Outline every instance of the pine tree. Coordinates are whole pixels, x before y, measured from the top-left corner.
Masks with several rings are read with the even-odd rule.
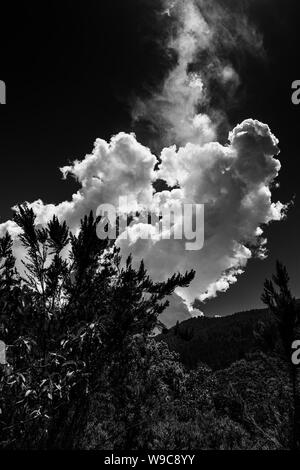
[[[276,274],[272,276],[272,280],[266,280],[264,286],[264,291],[262,296],[262,300],[268,307],[277,320],[280,334],[284,348],[287,360],[290,364],[293,387],[294,405],[294,418],[293,441],[293,447],[299,449],[300,447],[300,370],[291,362],[292,348],[293,341],[300,338],[299,319],[298,311],[296,301],[290,290],[289,283],[289,276],[286,267],[277,260],[276,267]]]
[[[19,239],[26,253],[23,260],[21,273],[16,270],[12,249],[12,239],[8,234],[0,240],[0,305],[1,309],[0,326],[4,342],[9,345],[8,354],[9,368],[0,370],[0,409],[4,410],[0,416],[0,443],[1,447],[25,448],[72,447],[86,415],[90,393],[107,388],[107,379],[113,387],[114,404],[120,415],[131,371],[125,358],[130,358],[137,345],[134,338],[139,337],[140,347],[149,348],[153,330],[159,323],[159,316],[168,304],[164,297],[171,295],[177,287],[187,286],[194,277],[194,272],[173,275],[165,282],[153,282],[148,275],[143,263],[135,270],[131,256],[123,264],[118,250],[110,240],[99,240],[96,230],[99,219],[91,213],[82,220],[79,233],[73,236],[65,222],[60,222],[55,216],[43,229],[37,226],[34,211],[26,205],[19,205],[13,218],[20,229]],[[125,438],[129,442],[136,443],[136,430]],[[130,421],[129,415],[125,415],[124,420]]]

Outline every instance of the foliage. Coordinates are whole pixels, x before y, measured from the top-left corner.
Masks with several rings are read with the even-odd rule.
[[[299,450],[300,446],[300,375],[299,368],[291,362],[292,345],[293,341],[299,339],[299,309],[296,301],[291,292],[289,285],[289,276],[286,267],[277,261],[276,266],[276,274],[272,275],[272,280],[266,280],[264,286],[264,291],[261,299],[267,304],[271,312],[277,320],[280,334],[283,346],[285,352],[286,360],[290,370],[290,374],[293,386],[293,403],[294,407],[293,422],[293,449]]]
[[[264,291],[262,295],[262,300],[269,308],[271,312],[277,320],[279,324],[279,329],[284,346],[288,355],[289,355],[293,336],[294,329],[297,319],[296,299],[292,295],[289,286],[289,278],[286,267],[277,260],[276,267],[276,274],[272,275],[272,280],[266,280],[264,284]]]
[[[72,421],[84,399],[103,377],[113,375],[113,357],[121,357],[125,351],[132,352],[134,335],[141,335],[146,338],[158,323],[158,317],[167,305],[163,298],[171,294],[177,286],[186,287],[194,276],[194,272],[174,275],[165,282],[151,282],[142,262],[138,270],[133,269],[131,257],[122,266],[119,250],[108,241],[98,239],[96,229],[99,219],[95,219],[91,213],[82,220],[78,235],[71,234],[66,225],[54,217],[45,228],[38,228],[35,223],[35,215],[32,209],[25,205],[18,207],[14,219],[21,230],[19,238],[26,252],[22,276],[16,271],[12,248],[12,241],[8,233],[1,241],[1,279],[0,288],[1,326],[2,338],[8,346],[8,365],[2,369],[0,379],[0,395],[1,421],[0,440],[2,447],[46,447],[52,445],[61,423]],[[68,432],[64,434],[55,445],[63,445]]]
[[[190,369],[197,367],[198,363],[205,363],[214,370],[226,368],[234,362],[247,357],[248,354],[257,351],[261,351],[268,352],[272,354],[274,349],[278,349],[278,327],[273,317],[267,310],[253,310],[234,314],[230,316],[214,318],[204,317],[192,318],[174,326],[166,332],[158,337],[169,344],[170,349],[178,353],[183,364]]]
[[[150,373],[145,376],[139,372],[127,377],[128,391],[120,408],[113,399],[112,390],[115,390],[111,383],[106,393],[100,393],[92,398],[83,428],[75,447],[86,449],[131,449],[146,448],[150,450],[229,450],[288,449],[291,443],[292,421],[292,390],[289,382],[285,364],[282,360],[261,354],[257,354],[247,360],[237,362],[227,369],[213,373],[208,367],[202,364],[192,371],[184,372],[180,364],[171,360],[163,342],[153,342],[150,348],[151,354],[143,364]],[[139,352],[129,365],[138,371]],[[165,369],[169,370],[173,383],[167,381],[169,388],[165,384]],[[138,349],[142,346],[138,340]],[[156,351],[153,358],[153,346]]]
[[[78,234],[72,234],[66,224],[55,217],[43,228],[37,226],[34,211],[23,204],[15,212],[15,221],[20,229],[19,240],[26,254],[21,269],[16,270],[12,238],[7,233],[0,241],[0,335],[7,345],[8,364],[0,368],[0,448],[27,449],[73,448],[92,449],[238,449],[281,449],[290,447],[290,437],[292,400],[286,364],[276,352],[277,334],[265,335],[264,353],[249,354],[254,348],[256,332],[260,338],[267,322],[259,329],[251,316],[221,319],[210,320],[214,326],[211,331],[207,319],[194,319],[188,324],[181,324],[157,338],[153,333],[160,324],[159,317],[167,305],[165,298],[173,293],[176,287],[188,286],[195,273],[175,274],[164,282],[153,282],[142,263],[135,269],[131,257],[122,262],[118,248],[107,240],[98,240],[96,230],[99,219],[91,214],[83,218]],[[175,352],[170,351],[167,343],[193,346],[194,361],[192,370],[186,369]],[[223,369],[214,371],[204,364],[203,358],[211,358],[213,369]],[[280,294],[274,307],[282,308]],[[272,287],[268,284],[268,292],[273,294]]]

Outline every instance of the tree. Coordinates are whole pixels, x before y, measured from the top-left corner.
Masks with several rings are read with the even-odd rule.
[[[291,292],[289,286],[289,276],[286,267],[277,260],[276,267],[276,274],[272,275],[272,280],[266,280],[264,286],[264,291],[262,295],[262,300],[268,307],[277,320],[280,334],[284,348],[287,360],[290,365],[293,388],[294,412],[294,425],[293,448],[300,448],[300,370],[291,362],[292,346],[293,341],[299,334],[299,316],[296,301]]]
[[[288,356],[290,357],[291,344],[293,339],[294,331],[297,319],[296,299],[292,295],[289,286],[289,276],[286,267],[282,265],[278,260],[276,266],[276,274],[272,276],[272,280],[266,280],[264,284],[264,291],[262,295],[262,300],[269,308],[271,312],[275,317],[277,319],[283,344]]]
[[[55,216],[43,229],[37,226],[34,211],[26,205],[20,205],[16,210],[14,219],[20,229],[19,239],[26,253],[22,261],[23,269],[21,273],[16,270],[11,237],[7,234],[0,241],[0,305],[1,309],[0,326],[3,339],[8,346],[8,365],[0,370],[0,443],[2,447],[27,448],[72,447],[81,422],[85,419],[88,403],[87,397],[96,390],[107,390],[106,379],[115,386],[114,401],[116,409],[120,410],[121,399],[125,396],[130,371],[124,358],[129,357],[136,348],[134,338],[139,337],[146,348],[150,346],[150,336],[159,321],[158,317],[168,304],[163,298],[172,294],[175,288],[187,286],[193,278],[194,272],[175,274],[165,282],[154,282],[149,278],[142,261],[138,269],[134,269],[130,256],[123,266],[119,251],[110,240],[101,240],[97,237],[96,228],[100,220],[91,213],[82,220],[78,235],[72,235],[65,222],[60,222]],[[125,438],[135,443],[135,436]]]

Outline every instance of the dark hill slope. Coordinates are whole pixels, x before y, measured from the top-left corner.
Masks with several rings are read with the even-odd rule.
[[[159,339],[166,341],[170,348],[180,354],[181,360],[188,368],[195,368],[199,362],[205,363],[215,370],[227,367],[234,362],[243,358],[250,353],[259,350],[266,350],[272,348],[274,339],[277,330],[274,318],[270,314],[267,309],[259,309],[234,314],[230,316],[217,318],[200,317],[196,318],[192,318],[176,325],[159,336]]]

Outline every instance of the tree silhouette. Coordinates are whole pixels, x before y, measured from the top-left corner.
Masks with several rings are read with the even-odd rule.
[[[177,354],[170,351],[165,341],[152,335],[160,324],[159,317],[168,303],[165,299],[178,287],[186,287],[193,280],[194,272],[176,273],[164,282],[155,282],[149,277],[143,262],[135,266],[131,256],[122,261],[119,250],[111,241],[98,239],[96,230],[99,219],[90,214],[83,219],[76,235],[55,216],[45,227],[37,226],[34,211],[24,204],[16,209],[15,219],[20,231],[19,240],[24,250],[22,267],[17,270],[13,250],[13,239],[7,234],[0,239],[0,333],[7,346],[8,364],[0,366],[0,448],[27,449],[71,448],[114,449],[201,449],[287,448],[288,444],[287,428],[291,403],[291,391],[285,382],[287,365],[281,358],[262,355],[236,362],[229,369],[213,372],[199,362],[196,370],[187,370],[179,363]],[[263,297],[278,320],[283,341],[287,352],[297,316],[294,301],[288,286],[288,274],[279,263],[273,281],[266,283]],[[196,327],[183,329],[179,324],[165,336],[184,345],[200,343],[189,340]],[[203,353],[207,347],[209,355],[225,354],[224,343],[218,342],[214,352],[205,345],[211,339],[206,329],[199,347]],[[234,322],[230,335],[233,341],[239,330]],[[240,326],[252,332],[252,326],[244,321]],[[222,327],[221,323],[216,337],[220,341]],[[297,388],[295,380],[294,399],[297,404]],[[211,320],[201,323],[201,330]]]
[[[272,280],[266,280],[264,284],[264,291],[262,295],[262,300],[268,307],[278,321],[279,330],[287,359],[290,365],[293,386],[294,406],[294,417],[293,444],[294,448],[299,448],[300,444],[300,370],[291,362],[292,346],[293,341],[299,334],[299,316],[296,301],[290,290],[289,283],[289,276],[286,267],[277,260],[276,267],[276,273],[272,276]]]
[[[71,446],[78,424],[84,418],[90,390],[106,388],[104,377],[113,385],[113,377],[118,376],[114,402],[119,411],[125,395],[125,389],[130,371],[124,358],[131,354],[136,334],[142,338],[142,344],[146,345],[154,329],[159,323],[159,316],[169,303],[163,299],[179,287],[187,286],[194,277],[194,272],[173,275],[166,282],[153,282],[148,275],[142,261],[138,269],[134,269],[131,256],[123,264],[118,250],[110,240],[99,240],[96,230],[100,218],[94,218],[92,212],[82,220],[79,232],[76,236],[70,232],[65,222],[61,222],[55,217],[43,228],[36,226],[36,217],[32,209],[26,205],[19,205],[13,217],[20,229],[19,239],[26,253],[22,262],[23,268],[20,273],[16,270],[11,238],[7,233],[0,241],[0,326],[3,339],[8,346],[8,366],[0,370],[0,426],[0,442],[3,447],[26,448],[48,447],[54,445],[63,447]],[[131,434],[130,440],[134,443],[135,437]]]

